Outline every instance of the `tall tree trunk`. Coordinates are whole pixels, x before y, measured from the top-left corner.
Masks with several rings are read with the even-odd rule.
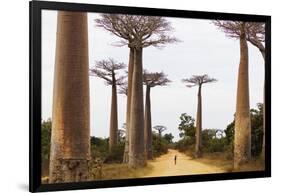
[[[118,120],[117,103],[117,93],[116,88],[115,77],[113,77],[112,92],[111,110],[110,123],[110,129],[109,146],[109,152],[112,153],[117,144],[117,140],[118,124]]]
[[[242,34],[240,38],[240,61],[238,75],[237,101],[236,105],[235,124],[234,150],[234,169],[238,169],[241,165],[249,160],[251,156],[251,128],[250,119],[249,96],[249,91],[248,68],[248,49],[247,42],[245,36],[244,28],[242,26]]]
[[[203,85],[199,85],[198,92],[198,104],[197,109],[196,126],[196,136],[195,153],[195,157],[201,157],[201,140],[202,124],[202,103],[201,99],[202,101],[201,92],[201,86]]]
[[[90,159],[90,138],[89,115],[89,78],[88,73],[89,69],[88,60],[88,39],[87,14],[79,12],[59,11],[57,19],[57,29],[56,52],[54,78],[53,99],[52,126],[51,141],[49,183],[76,182],[88,180],[88,163]]]
[[[265,118],[266,109],[265,100],[265,82],[266,80],[264,75],[264,87],[263,90],[264,88],[263,93],[263,140],[261,156],[262,160],[265,160],[265,128],[266,126],[265,121],[266,123]],[[264,60],[264,73],[265,75],[265,69],[266,71],[265,64],[265,53],[264,49],[260,49],[262,55]]]
[[[265,120],[265,112],[266,114],[265,110],[265,106],[266,108],[265,103],[265,82],[264,80],[264,84],[263,99],[263,137],[262,148],[261,157],[264,162],[265,158],[265,125],[266,127]]]
[[[145,122],[144,131],[145,135],[144,139],[145,145],[145,153],[148,160],[149,160],[153,159],[152,150],[152,131],[151,114],[151,109],[150,92],[151,87],[147,85],[146,88],[146,93],[145,110]]]
[[[126,118],[126,130],[125,145],[123,159],[123,163],[128,163],[129,159],[129,143],[130,119],[131,102],[131,98],[132,92],[131,93],[132,87],[132,82],[134,63],[134,49],[132,48],[130,48],[129,56],[128,71],[128,80],[127,101]]]
[[[143,83],[142,78],[143,80],[142,57],[142,48],[135,48],[134,53],[134,67],[133,74],[131,103],[130,120],[130,130],[129,135],[130,133],[129,146],[129,166],[134,168],[140,166],[146,166],[146,159],[144,153],[144,117],[143,94]]]
[[[262,148],[261,157],[263,161],[265,158],[265,108],[266,110],[265,101],[265,76],[264,79],[264,86],[263,90],[264,88],[263,95],[263,137]],[[263,44],[261,43],[260,43],[256,45],[257,47],[261,53],[264,60],[264,65],[265,63],[265,48]],[[265,65],[264,66],[264,70],[266,70]],[[265,75],[265,72],[264,73]]]
[[[162,138],[162,132],[163,131],[159,130],[158,141],[158,145],[161,150],[162,148],[161,140]]]

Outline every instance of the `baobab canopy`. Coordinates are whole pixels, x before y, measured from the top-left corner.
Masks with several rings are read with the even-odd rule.
[[[115,14],[101,14],[101,18],[96,19],[95,21],[98,27],[101,27],[113,34],[121,38],[121,40],[115,44],[118,46],[122,46],[127,45],[130,47],[144,47],[153,46],[157,47],[162,46],[167,43],[173,43],[179,41],[175,37],[171,37],[166,33],[173,30],[169,21],[162,17],[140,16],[127,15]]]
[[[199,85],[199,86],[206,83],[216,82],[218,80],[214,78],[211,78],[206,74],[202,75],[194,75],[190,78],[182,79],[183,82],[187,84],[186,85],[187,87],[191,87]]]

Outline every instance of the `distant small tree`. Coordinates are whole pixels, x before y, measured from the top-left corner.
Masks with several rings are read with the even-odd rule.
[[[45,160],[49,160],[50,156],[50,149],[51,133],[51,127],[52,123],[50,118],[45,121],[43,120],[41,124],[41,154],[41,158]]]
[[[221,152],[225,151],[226,147],[226,140],[224,131],[219,129],[203,129],[202,132],[202,148],[204,152],[211,152],[209,153],[217,152]]]
[[[143,84],[146,85],[146,95],[145,106],[144,133],[145,147],[145,151],[146,155],[149,160],[153,158],[152,151],[152,128],[151,109],[151,101],[150,96],[151,88],[155,87],[156,86],[165,86],[170,82],[171,82],[163,72],[159,72],[151,73],[145,70],[144,69],[143,76]]]
[[[180,132],[179,134],[180,138],[186,139],[190,145],[194,144],[195,142],[195,120],[190,116],[185,113],[182,113],[180,117],[180,123],[178,127],[178,128]]]
[[[167,130],[167,127],[161,125],[157,125],[152,128],[155,129],[158,133],[158,144],[161,150],[161,143],[162,135],[163,131]]]
[[[217,80],[213,78],[211,78],[207,75],[206,74],[204,75],[194,75],[190,78],[184,79],[182,81],[187,84],[186,85],[187,87],[191,87],[198,86],[198,104],[197,108],[196,127],[196,138],[195,151],[195,155],[196,157],[200,157],[201,155],[201,148],[202,144],[201,140],[202,124],[202,98],[201,93],[202,85],[208,83],[216,82]]]
[[[100,78],[104,79],[106,84],[112,86],[111,110],[110,121],[110,129],[109,148],[109,152],[112,152],[113,147],[117,144],[118,120],[117,99],[117,85],[119,85],[123,84],[123,79],[124,81],[125,76],[118,76],[117,71],[123,69],[127,66],[123,63],[119,63],[114,60],[114,59],[110,58],[106,60],[97,61],[95,67],[91,68],[90,71],[90,75],[99,77]]]
[[[163,131],[167,130],[167,127],[161,125],[157,125],[152,128],[155,129],[158,133],[159,138],[162,138],[162,135]]]
[[[173,137],[172,133],[167,133],[169,134],[165,134],[163,137],[165,141],[169,144],[172,144],[173,142],[174,135]]]

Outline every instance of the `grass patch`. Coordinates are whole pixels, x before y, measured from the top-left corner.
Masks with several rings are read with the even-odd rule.
[[[231,172],[248,171],[259,171],[264,170],[264,161],[260,158],[252,158],[249,162],[242,165],[238,170],[234,170],[233,167],[233,160],[228,157],[230,156],[226,153],[222,152],[216,152],[214,153],[203,153],[202,157],[201,158],[197,158],[196,161],[209,165],[215,166],[224,170],[227,172]],[[190,151],[186,151],[185,154],[193,158],[194,158],[193,153]]]
[[[232,172],[233,170],[233,162],[228,157],[225,153],[217,152],[215,153],[203,153],[203,156],[201,158],[195,159],[198,160],[200,162],[220,168],[227,172]]]
[[[113,163],[115,164],[104,164],[102,170],[102,174],[100,179],[93,179],[96,180],[104,180],[119,179],[138,178],[144,176],[150,172],[153,166],[148,163],[146,167],[135,168],[131,168],[126,164],[117,164]]]
[[[146,167],[141,167],[134,169],[135,168],[131,168],[126,164],[121,164],[116,163],[112,164],[104,164],[102,168],[102,172],[101,177],[93,179],[90,179],[90,181],[105,180],[122,179],[135,178],[139,178],[146,175],[151,171],[153,167],[152,165],[148,163]],[[48,183],[48,176],[44,176],[41,178],[43,183],[46,184]]]
[[[263,160],[263,158],[262,160],[259,156],[258,158],[253,158],[247,163],[241,166],[240,166],[239,170],[236,171],[263,171],[265,168],[265,164]]]

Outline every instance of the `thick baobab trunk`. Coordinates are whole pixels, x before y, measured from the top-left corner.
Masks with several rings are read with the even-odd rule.
[[[90,138],[89,115],[89,80],[88,73],[89,69],[88,62],[88,43],[87,14],[79,12],[58,11],[55,67],[54,76],[53,101],[52,124],[50,162],[49,182],[54,183],[73,182],[86,181],[88,178],[88,163],[90,159]]]
[[[134,49],[132,48],[130,48],[129,56],[128,71],[128,80],[127,101],[126,118],[126,130],[125,145],[123,159],[123,163],[128,163],[129,159],[129,143],[130,119],[131,102],[131,98],[132,92],[131,93],[132,87],[132,82],[134,63]]]
[[[147,159],[149,160],[153,159],[152,150],[152,132],[151,115],[151,110],[150,93],[150,86],[146,86],[146,93],[145,110],[145,119],[144,134],[145,152]]]
[[[196,136],[195,153],[195,157],[201,157],[201,142],[202,144],[201,140],[202,124],[202,106],[201,89],[202,85],[199,85],[198,92],[198,102],[197,109],[196,126]]]
[[[246,162],[250,159],[251,155],[251,128],[250,119],[249,96],[249,91],[248,68],[248,48],[246,39],[244,34],[242,33],[240,40],[240,61],[238,75],[237,101],[236,105],[235,124],[234,150],[234,169],[239,169],[240,165]]]
[[[130,125],[129,130],[130,128],[129,151],[129,166],[134,168],[140,166],[146,166],[146,158],[144,154],[144,117],[143,94],[143,83],[142,54],[142,48],[135,48],[134,53],[134,67],[133,74],[131,103],[130,120]]]
[[[116,146],[117,144],[117,140],[118,124],[118,120],[117,103],[117,93],[116,88],[115,77],[113,77],[112,94],[111,108],[110,125],[110,129],[109,146],[109,152],[112,153],[112,152]]]

